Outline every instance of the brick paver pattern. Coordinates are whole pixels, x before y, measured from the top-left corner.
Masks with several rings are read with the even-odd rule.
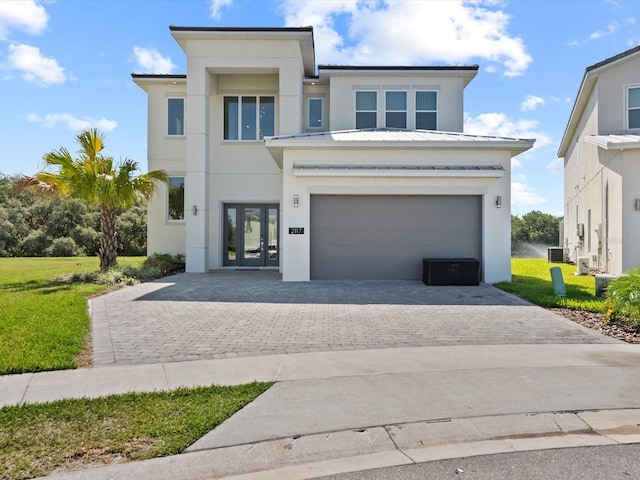
[[[611,343],[615,341],[488,285],[445,287],[427,286],[419,281],[377,281],[345,280],[283,283],[275,271],[225,271],[205,274],[182,274],[112,292],[91,300],[94,366],[153,363],[303,352],[462,345]]]

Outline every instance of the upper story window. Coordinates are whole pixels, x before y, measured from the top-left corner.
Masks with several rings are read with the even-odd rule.
[[[385,126],[389,128],[407,129],[407,93],[403,91],[387,91],[385,94]]]
[[[629,129],[640,129],[640,87],[629,87],[627,91],[628,91],[628,103],[627,101],[628,109],[628,113],[627,120]]]
[[[168,98],[168,117],[167,134],[171,136],[184,136],[184,98]]]
[[[321,98],[310,98],[308,101],[308,128],[323,128],[323,102]]]
[[[356,129],[377,128],[377,92],[373,91],[356,91]]]
[[[416,94],[416,101],[415,106],[416,113],[415,129],[433,130],[437,130],[437,92],[431,91],[418,91]]]
[[[271,96],[228,96],[224,98],[224,134],[223,138],[226,140],[259,140],[266,136],[273,136],[275,132],[275,97]]]
[[[168,193],[167,202],[167,219],[170,221],[180,221],[184,220],[185,184],[185,178],[182,176],[173,176],[169,178],[169,182],[167,188]]]

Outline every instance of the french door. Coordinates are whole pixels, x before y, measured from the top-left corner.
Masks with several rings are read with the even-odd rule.
[[[279,206],[274,204],[225,204],[224,209],[224,257],[223,266],[279,266],[278,238],[279,226]]]

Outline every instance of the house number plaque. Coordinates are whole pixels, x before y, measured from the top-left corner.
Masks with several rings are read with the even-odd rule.
[[[292,235],[297,235],[304,234],[304,227],[289,227],[289,234]]]

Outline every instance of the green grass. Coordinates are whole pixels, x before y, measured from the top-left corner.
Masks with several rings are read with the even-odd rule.
[[[49,280],[62,275],[73,273],[84,273],[99,270],[99,260],[94,257],[69,257],[65,258],[0,258],[0,374],[7,374],[75,368],[75,356],[83,350],[85,336],[89,329],[86,297],[106,291],[108,287],[99,284],[54,282]],[[122,257],[118,259],[121,265],[140,266],[145,257]]]
[[[573,265],[548,263],[546,259],[529,259],[513,258],[512,263],[512,282],[502,282],[495,284],[496,287],[519,296],[535,304],[545,307],[561,307],[585,311],[600,312],[604,311],[604,300],[595,296],[595,281],[593,276],[579,276],[573,275],[577,268]],[[559,266],[562,271],[567,293],[567,298],[555,297],[551,280],[550,267]]]
[[[15,480],[47,475],[59,469],[66,470],[117,462],[124,462],[177,454],[269,388],[271,384],[254,383],[235,387],[206,387],[191,389],[181,389],[169,392],[136,393],[92,399],[63,400],[49,403],[0,408],[0,478]]]

